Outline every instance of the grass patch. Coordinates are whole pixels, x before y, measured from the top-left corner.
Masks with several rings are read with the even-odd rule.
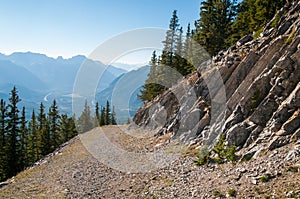
[[[218,197],[224,197],[224,196],[221,192],[220,190],[214,190],[213,192],[213,196]]]
[[[299,171],[299,167],[295,166],[289,166],[286,170],[287,172],[291,172],[296,173]]]
[[[286,39],[285,44],[289,45],[290,44],[291,44],[295,36],[296,30],[296,29],[294,26],[293,29],[288,38]]]
[[[262,28],[261,28],[255,32],[253,36],[255,40],[256,39],[259,38],[261,33],[263,32],[264,28],[263,26]]]
[[[281,17],[282,16],[279,16],[278,12],[275,16],[275,18],[271,24],[271,28],[272,26],[273,28],[277,26],[279,21]]]
[[[261,188],[255,187],[254,186],[254,191],[258,194],[260,195],[265,193],[259,189]]]
[[[263,175],[265,176],[260,177],[259,181],[260,179],[260,182],[265,183],[269,181],[270,179],[268,175]]]
[[[230,197],[236,197],[237,193],[235,189],[229,189],[227,192]]]

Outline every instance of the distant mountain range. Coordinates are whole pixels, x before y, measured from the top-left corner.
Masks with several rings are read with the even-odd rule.
[[[75,56],[69,59],[64,59],[61,57],[54,59],[42,54],[27,52],[17,52],[10,55],[5,55],[0,53],[0,98],[7,99],[9,93],[13,86],[16,86],[22,99],[21,105],[25,105],[27,109],[37,108],[39,103],[42,102],[47,106],[49,106],[55,98],[60,106],[62,112],[71,113],[72,97],[71,99],[74,84],[78,72],[83,63],[87,66],[94,68],[100,68],[104,70],[97,88],[97,98],[101,100],[100,104],[110,97],[106,94],[112,87],[118,79],[121,80],[125,73],[132,77],[130,74],[135,74],[136,76],[140,76],[136,71],[129,71],[113,66],[107,66],[100,62],[89,59],[81,55]],[[141,80],[145,80],[145,71],[141,69]],[[129,84],[133,78],[129,78],[127,84]],[[135,104],[140,104],[141,102],[136,101]]]

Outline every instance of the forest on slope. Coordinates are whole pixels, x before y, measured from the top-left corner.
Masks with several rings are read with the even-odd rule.
[[[160,56],[154,50],[150,63],[150,72],[143,88],[139,96],[142,101],[146,102],[151,100],[158,95],[177,83],[180,78],[189,74],[196,69],[200,63],[215,55],[220,51],[228,48],[244,36],[253,34],[254,37],[259,37],[265,25],[273,18],[277,11],[285,5],[286,1],[282,0],[273,1],[271,0],[244,0],[239,3],[235,0],[206,0],[201,1],[200,14],[200,19],[194,22],[194,30],[189,23],[185,35],[181,26],[175,9],[170,20],[169,29],[166,34],[166,39],[163,41],[164,47]],[[271,25],[275,26],[280,17],[278,16],[276,21]],[[199,43],[202,46],[195,45],[195,42]],[[175,75],[173,71],[177,71]]]

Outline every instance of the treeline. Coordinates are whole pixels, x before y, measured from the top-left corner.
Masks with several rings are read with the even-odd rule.
[[[226,49],[232,45],[242,37],[249,34],[259,35],[265,24],[273,18],[277,10],[284,6],[287,0],[244,0],[238,4],[236,0],[205,0],[201,2],[200,11],[200,19],[195,21],[193,30],[188,23],[186,34],[183,34],[183,29],[180,25],[176,9],[173,13],[165,39],[163,42],[164,47],[160,56],[154,50],[150,63],[150,71],[147,79],[139,96],[142,101],[146,102],[151,100],[168,88],[177,83],[178,79],[190,73],[203,61],[210,57],[215,55],[221,50]]]
[[[116,116],[114,108],[114,106],[111,110],[111,106],[108,100],[105,107],[100,107],[98,102],[96,102],[95,107],[95,112],[94,116],[92,116],[90,108],[88,105],[87,101],[85,101],[84,109],[82,113],[76,122],[78,131],[80,133],[86,132],[94,128],[99,126],[110,125],[115,125],[117,124],[116,120]]]
[[[69,117],[65,114],[60,114],[55,99],[47,112],[45,110],[45,106],[41,103],[37,114],[33,109],[29,120],[26,119],[26,110],[24,106],[20,111],[17,104],[21,101],[18,95],[17,89],[14,87],[10,93],[10,97],[8,100],[8,105],[2,98],[0,101],[0,181],[4,180],[15,175],[48,154],[52,152],[62,144],[79,134],[90,130],[95,127],[106,125],[113,125],[117,124],[116,119],[116,115],[113,106],[112,111],[108,100],[105,107],[100,107],[96,102],[94,118],[92,114],[86,100],[83,112],[77,120],[75,116]]]
[[[27,120],[25,107],[20,111],[18,107],[18,104],[21,100],[18,95],[17,89],[14,87],[10,93],[10,96],[8,104],[2,99],[0,101],[0,181],[4,180],[15,175],[26,167],[31,165],[42,157],[54,151],[58,146],[76,136],[77,134],[74,118],[68,116],[64,114],[59,114],[58,108],[55,99],[46,114],[44,105],[41,103],[37,115],[33,109],[31,115],[31,119]]]

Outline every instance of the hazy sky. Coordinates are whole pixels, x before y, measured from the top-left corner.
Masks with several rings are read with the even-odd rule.
[[[28,51],[42,53],[52,57],[56,57],[60,55],[66,58],[80,54],[88,56],[98,45],[115,35],[132,29],[150,27],[167,28],[174,9],[178,10],[179,22],[185,28],[190,21],[192,23],[199,18],[200,0],[0,0],[0,25],[1,29],[0,36],[0,53],[9,54],[13,52],[26,52]]]

